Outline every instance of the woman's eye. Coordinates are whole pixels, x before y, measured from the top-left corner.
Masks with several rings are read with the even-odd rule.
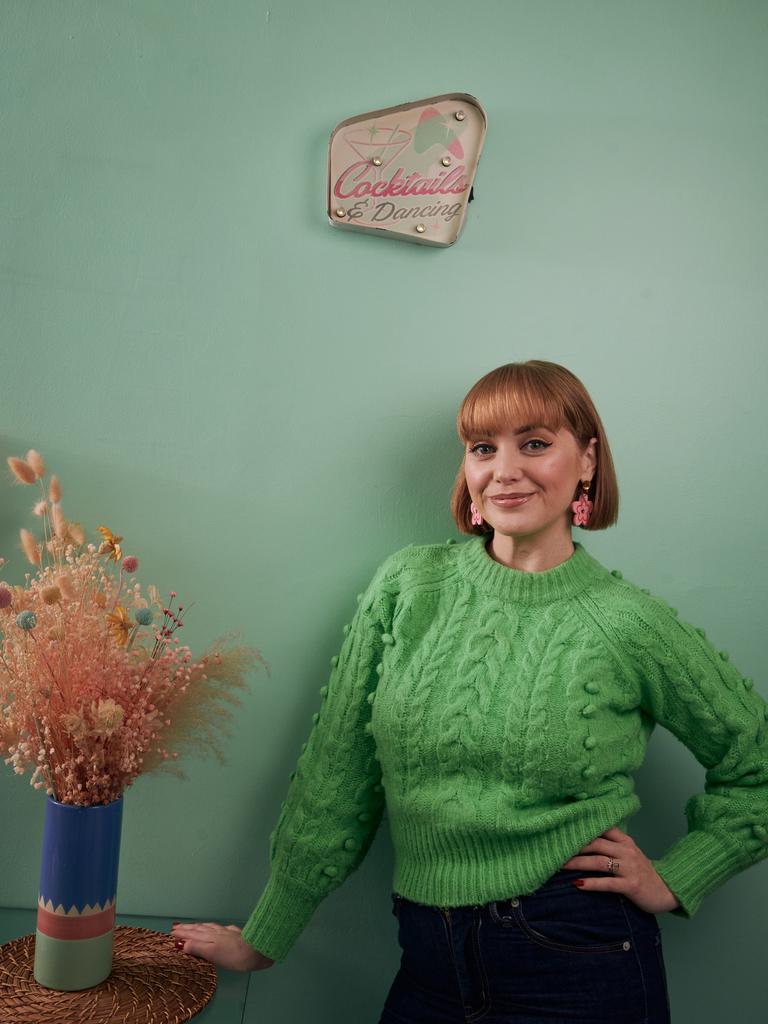
[[[529,445],[542,446],[529,449],[533,451],[541,451],[551,446],[550,443],[546,442],[541,439],[530,439],[522,446],[524,448]],[[484,454],[477,451],[482,448],[489,449],[494,446],[484,443],[478,443],[469,449],[470,453]]]

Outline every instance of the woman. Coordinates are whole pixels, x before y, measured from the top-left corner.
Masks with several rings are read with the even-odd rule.
[[[768,705],[730,662],[666,603],[602,566],[571,535],[571,528],[604,529],[617,520],[618,491],[609,447],[599,416],[580,380],[559,364],[534,360],[502,366],[481,378],[465,397],[456,421],[465,456],[454,486],[451,512],[467,543],[411,545],[390,556],[377,570],[348,626],[309,739],[300,757],[270,845],[271,876],[246,926],[186,925],[173,929],[185,951],[235,969],[260,969],[284,958],[322,900],[362,863],[386,807],[396,856],[392,898],[402,950],[401,966],[387,997],[380,1024],[483,1021],[487,1024],[588,1021],[659,1024],[670,1020],[658,913],[691,918],[708,892],[768,854]],[[628,819],[641,807],[632,782],[656,722],[671,730],[707,769],[705,790],[686,803],[688,832],[659,859],[649,859],[626,831]]]

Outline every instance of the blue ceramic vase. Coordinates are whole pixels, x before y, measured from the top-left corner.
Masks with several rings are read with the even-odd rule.
[[[122,795],[110,804],[82,807],[59,803],[49,796],[46,803],[39,891],[33,979],[44,987],[64,991],[75,991],[97,986],[110,975],[112,968],[115,909],[123,804]]]

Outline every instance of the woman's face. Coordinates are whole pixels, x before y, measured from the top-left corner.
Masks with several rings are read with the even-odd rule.
[[[592,438],[583,453],[573,435],[565,426],[556,432],[545,427],[525,425],[497,436],[491,436],[466,444],[464,467],[469,493],[484,519],[498,533],[514,536],[523,536],[562,529],[570,532],[571,515],[570,504],[577,495],[581,480],[591,480],[596,464],[595,447],[598,439]],[[505,504],[494,497],[508,494],[527,495],[522,501]]]

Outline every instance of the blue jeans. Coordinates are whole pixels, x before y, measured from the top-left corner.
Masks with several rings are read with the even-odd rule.
[[[607,872],[561,868],[533,893],[492,901],[487,904],[445,908],[422,905],[392,892],[393,912],[398,922],[398,940],[402,950],[401,965],[389,991],[379,1024],[541,1024],[670,1024],[669,1001],[659,926],[655,915],[643,910],[622,893],[574,888],[570,880],[581,877],[610,877]]]

